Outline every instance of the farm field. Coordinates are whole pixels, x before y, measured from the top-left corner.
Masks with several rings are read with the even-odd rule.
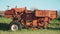
[[[25,29],[19,30],[14,32],[10,30],[8,30],[9,26],[9,24],[12,20],[7,18],[1,17],[0,18],[0,34],[60,34],[60,21],[55,19],[55,20],[50,21],[50,23],[48,25],[48,29],[40,29],[36,30],[28,29],[29,30]]]
[[[45,30],[41,29],[37,30],[30,30],[22,29],[24,30],[14,32],[12,31],[0,31],[0,34],[60,34],[60,30]]]

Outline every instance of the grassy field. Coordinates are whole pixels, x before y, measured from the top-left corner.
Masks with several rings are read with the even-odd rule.
[[[22,29],[24,30],[14,32],[12,31],[0,31],[0,34],[60,34],[60,30],[46,30],[42,29],[36,30],[30,30]]]
[[[28,29],[29,30],[25,29],[19,30],[14,32],[10,30],[8,30],[9,24],[11,21],[12,20],[7,18],[1,17],[0,18],[0,34],[60,34],[60,21],[55,19],[55,20],[50,21],[50,23],[48,25],[49,28],[47,29],[40,29],[36,30]]]

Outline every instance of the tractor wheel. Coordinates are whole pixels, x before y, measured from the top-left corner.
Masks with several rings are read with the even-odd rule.
[[[18,22],[12,22],[10,25],[10,30],[15,31],[23,29],[22,28],[20,23]]]
[[[14,31],[18,30],[18,25],[14,24],[11,25],[11,30]]]

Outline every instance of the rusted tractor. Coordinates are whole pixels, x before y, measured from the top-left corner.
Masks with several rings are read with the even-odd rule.
[[[57,11],[55,10],[33,10],[35,11],[28,10],[25,8],[12,8],[12,9],[5,11],[5,17],[12,18],[12,22],[10,24],[10,29],[14,31],[19,30],[17,29],[27,28],[27,29],[31,28],[35,29],[36,28],[47,28],[47,25],[51,19],[55,19],[57,16]]]

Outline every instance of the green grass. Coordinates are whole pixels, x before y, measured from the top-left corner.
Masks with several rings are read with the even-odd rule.
[[[0,18],[0,34],[60,34],[60,28],[59,30],[60,26],[60,21],[59,21],[55,19],[56,20],[51,20],[49,24],[48,23],[48,27],[51,27],[48,29],[40,29],[36,30],[28,29],[29,30],[25,29],[19,30],[14,32],[10,30],[7,30],[9,26],[9,24],[12,20],[7,18],[1,17]]]
[[[12,20],[10,18],[0,17],[0,23],[10,23]]]
[[[48,25],[50,27],[55,27],[55,28],[59,27],[60,29],[60,20],[56,19],[53,20],[52,19]]]
[[[60,34],[60,30],[46,30],[42,29],[38,30],[28,30],[24,29],[20,31],[14,31],[16,32],[10,31],[0,31],[0,34]]]

